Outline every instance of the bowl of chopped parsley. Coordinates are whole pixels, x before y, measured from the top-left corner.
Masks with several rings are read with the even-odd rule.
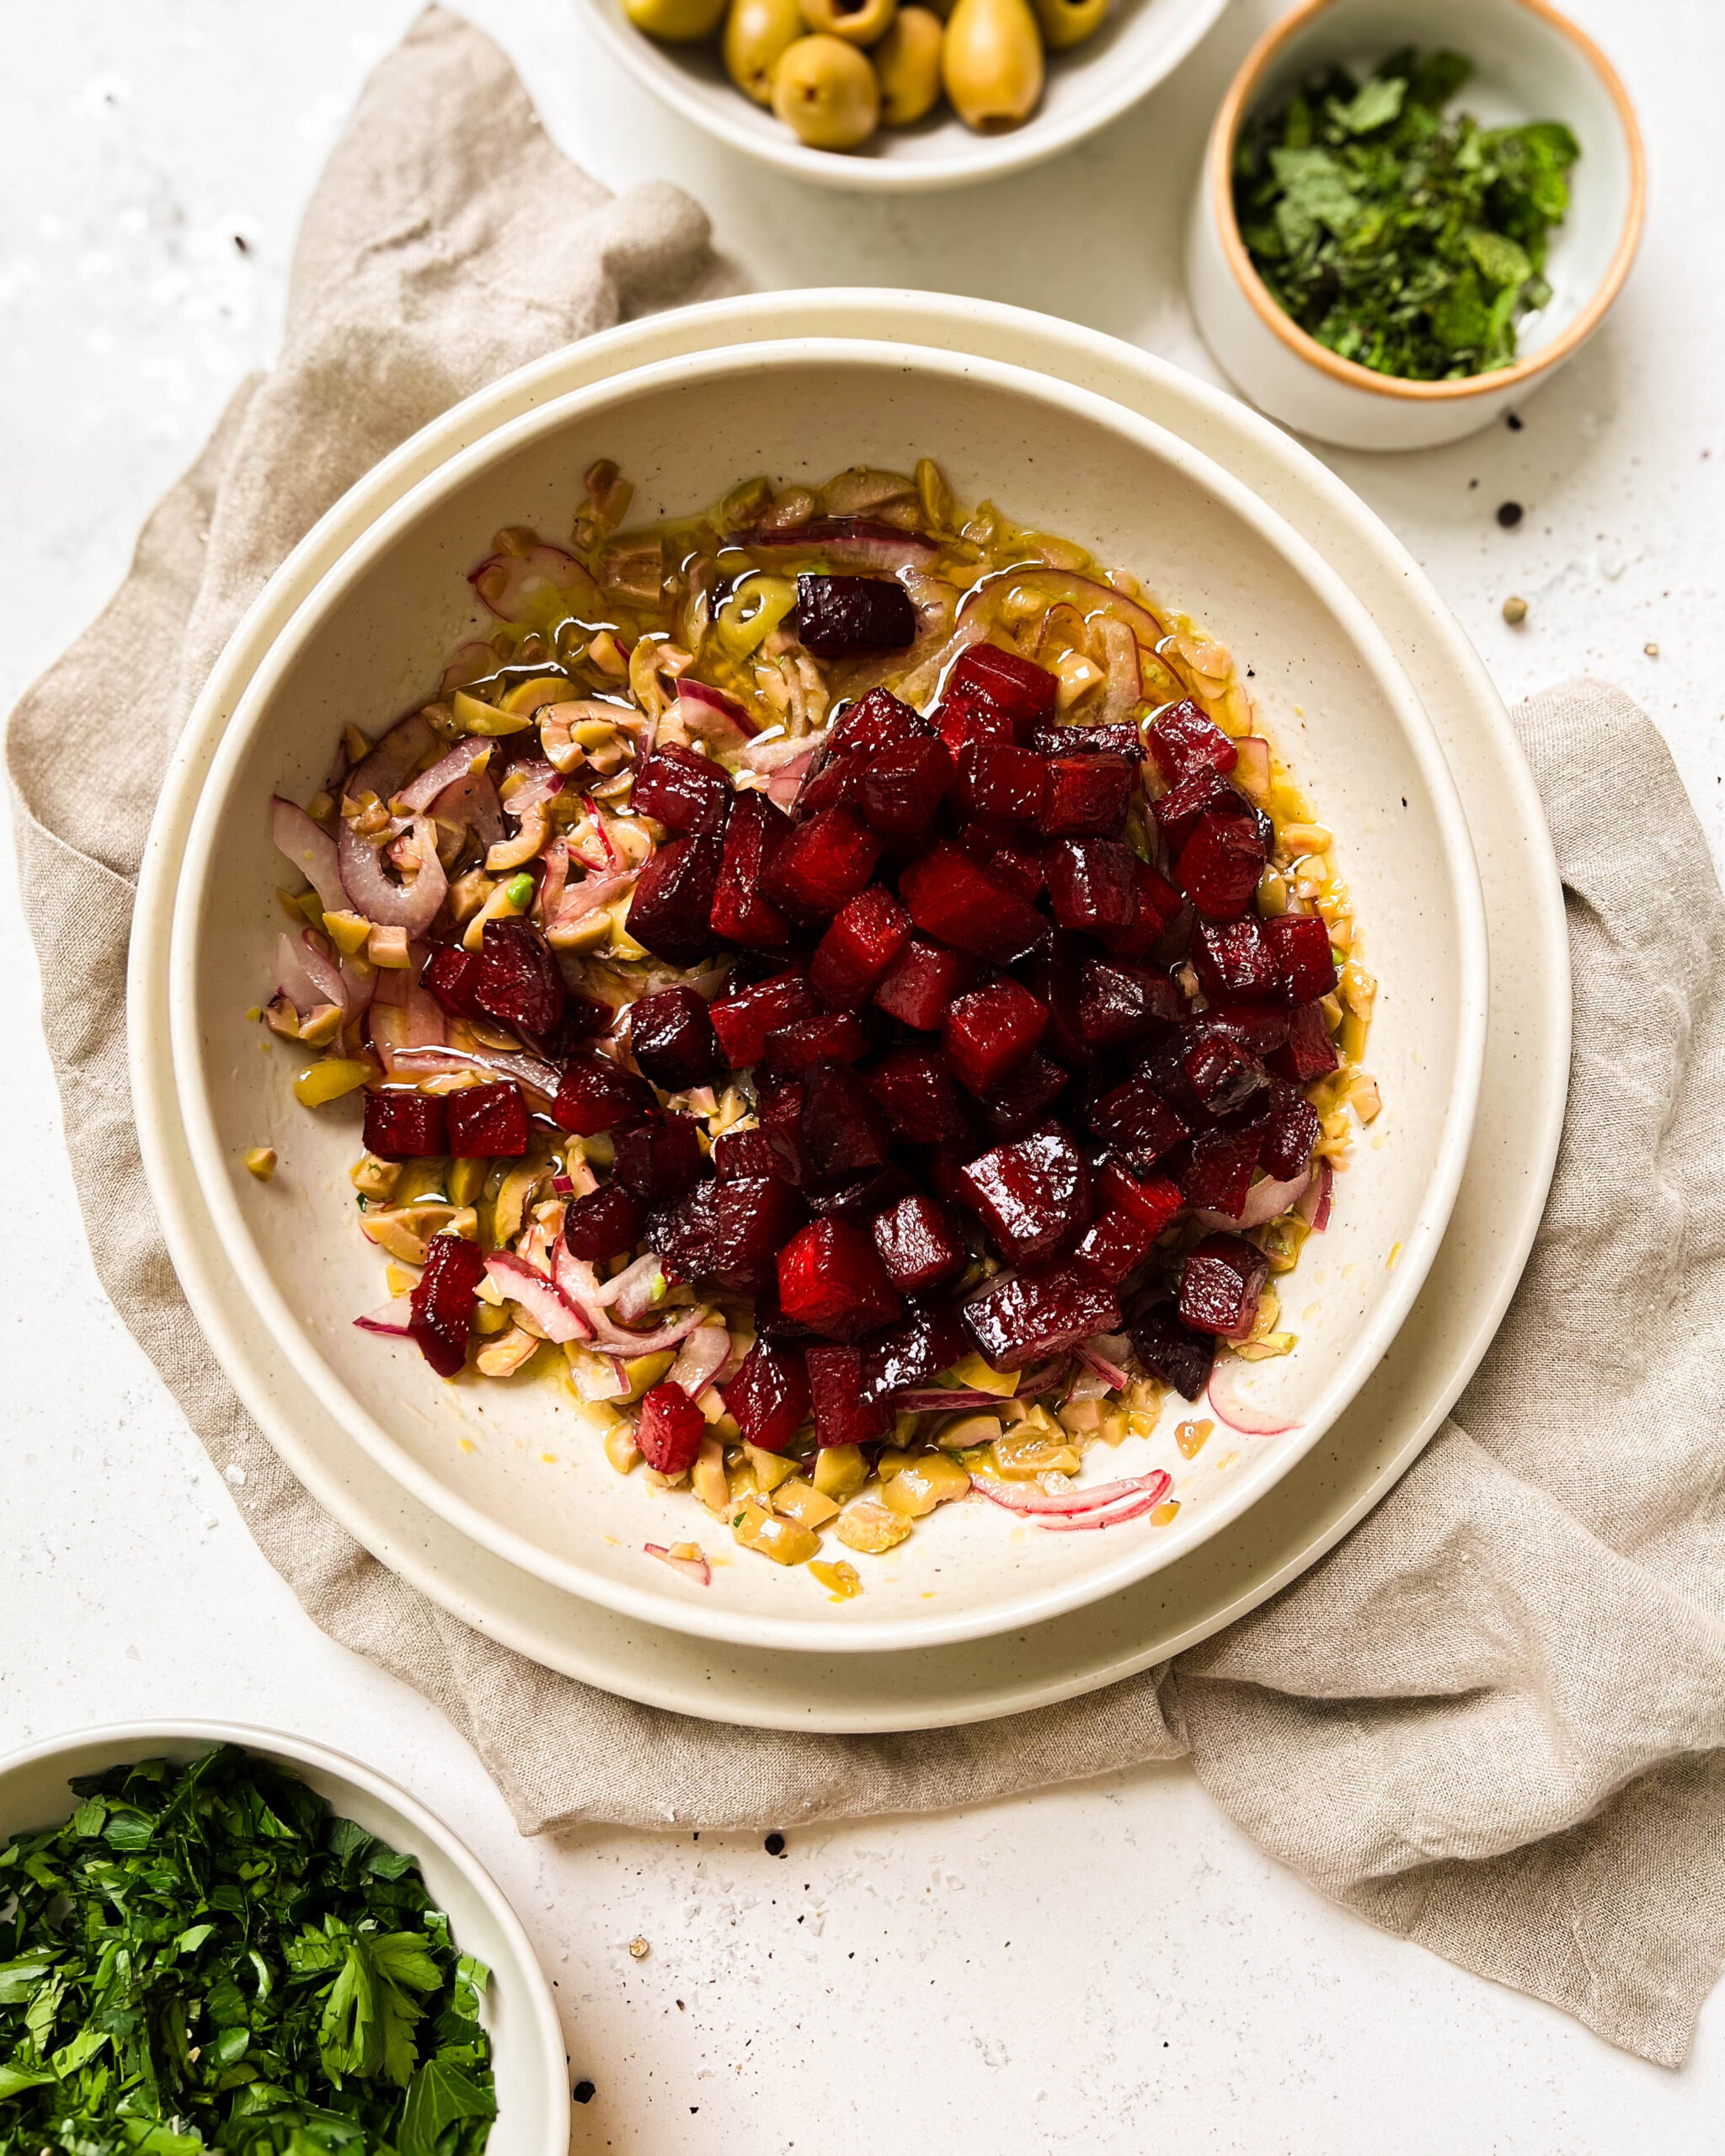
[[[1239,387],[1271,416],[1322,440],[1359,448],[1418,448],[1460,438],[1503,414],[1578,350],[1602,321],[1629,272],[1642,225],[1646,176],[1639,129],[1621,82],[1602,52],[1545,0],[1450,0],[1441,12],[1413,8],[1404,0],[1306,0],[1259,40],[1216,117],[1190,226],[1187,264],[1194,310],[1211,351]],[[1443,44],[1409,42],[1437,29]]]
[[[520,1923],[477,1860],[414,1799],[357,1764],[299,1739],[222,1725],[99,1730],[36,1746],[0,1763],[0,2156],[192,2156],[212,2148],[265,2156],[566,2156],[570,2104],[558,2015]]]

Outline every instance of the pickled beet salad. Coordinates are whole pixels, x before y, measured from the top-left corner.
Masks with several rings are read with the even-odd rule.
[[[979,1493],[1054,1533],[1171,1519],[1178,1506],[1167,1469],[1081,1481],[1087,1449],[1159,1434],[1168,1395],[1204,1406],[1172,1433],[1189,1460],[1215,1426],[1267,1427],[1229,1401],[1230,1366],[1290,1353],[1275,1283],[1329,1217],[1332,1176],[1379,1098],[1361,1064],[1374,991],[1330,842],[1277,762],[1230,655],[1119,571],[985,504],[965,514],[927,460],[911,478],[858,467],[816,491],[752,480],[697,518],[625,531],[631,489],[610,463],[594,467],[568,547],[512,528],[469,578],[485,634],[456,648],[434,700],[372,740],[350,725],[323,792],[275,806],[276,844],[312,886],[287,905],[268,1026],[318,1052],[295,1082],[307,1107],[364,1093],[358,1226],[387,1258],[392,1300],[357,1323],[417,1349],[445,1380],[558,1378],[615,1469],[691,1492],[741,1545],[851,1595],[861,1579],[822,1540],[878,1555],[946,1501]],[[686,1539],[646,1548],[705,1583],[706,1553]]]

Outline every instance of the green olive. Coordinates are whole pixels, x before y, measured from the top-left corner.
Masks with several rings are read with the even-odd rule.
[[[726,0],[622,0],[628,17],[635,26],[662,41],[693,42],[706,37],[717,27],[724,13]]]
[[[724,61],[734,83],[758,104],[771,105],[773,72],[782,53],[805,32],[798,0],[734,0],[725,26],[723,42]]]
[[[1108,11],[1108,0],[1033,0],[1045,47],[1051,51],[1065,51],[1084,41],[1099,27]]]
[[[1018,125],[1035,107],[1043,87],[1044,67],[1041,38],[1028,0],[958,0],[945,30],[942,57],[943,79],[948,95],[964,121],[975,130],[992,130]]]
[[[941,95],[940,73],[943,26],[939,18],[924,6],[901,7],[895,24],[872,56],[881,87],[881,118],[885,125],[906,126],[924,117]]]
[[[802,15],[812,32],[834,36],[858,47],[872,46],[890,29],[898,10],[898,0],[800,0]]]
[[[812,35],[797,40],[782,54],[773,75],[772,109],[810,147],[838,150],[856,147],[873,133],[879,115],[879,87],[868,59],[852,45],[825,35]]]

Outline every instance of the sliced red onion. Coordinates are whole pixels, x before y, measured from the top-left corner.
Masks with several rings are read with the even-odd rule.
[[[1271,778],[1270,747],[1267,739],[1252,734],[1236,739],[1236,761],[1231,775],[1234,782],[1256,799],[1262,800],[1268,792]]]
[[[421,814],[431,809],[440,794],[489,760],[495,744],[480,737],[467,736],[394,796],[393,805],[409,814]]]
[[[1310,1171],[1296,1178],[1280,1182],[1261,1177],[1249,1189],[1242,1214],[1236,1218],[1215,1210],[1198,1209],[1192,1216],[1207,1228],[1223,1231],[1242,1232],[1268,1224],[1296,1206],[1306,1193],[1311,1178]]]
[[[676,1556],[665,1546],[649,1543],[644,1545],[644,1553],[660,1560],[676,1570],[694,1579],[703,1587],[711,1585],[711,1570],[705,1558],[692,1559]]]
[[[1314,1232],[1322,1232],[1327,1229],[1331,1214],[1334,1166],[1326,1156],[1317,1162],[1306,1191],[1295,1208],[1310,1224]]]
[[[491,555],[470,574],[468,580],[488,608],[500,619],[514,623],[526,620],[527,611],[542,596],[551,593],[568,600],[571,611],[585,611],[597,619],[601,611],[598,588],[575,558],[560,548],[540,544],[525,558],[506,554]]]
[[[398,1065],[407,1075],[419,1077],[472,1070],[514,1080],[530,1091],[548,1099],[554,1098],[561,1082],[561,1073],[555,1065],[523,1052],[467,1049],[447,1046],[404,1047],[398,1053]]]
[[[277,987],[302,1016],[308,1013],[313,1006],[322,1001],[339,1001],[345,1009],[345,996],[332,997],[325,995],[304,963],[301,941],[283,931],[277,939]]]
[[[708,1323],[699,1327],[686,1337],[676,1363],[668,1374],[668,1380],[681,1386],[692,1400],[697,1398],[715,1379],[728,1358],[731,1348],[729,1331],[724,1326]]]
[[[650,1251],[634,1261],[601,1288],[599,1299],[605,1306],[613,1310],[619,1322],[630,1327],[649,1320],[666,1291],[661,1262],[657,1253]]]
[[[909,1412],[932,1412],[982,1407],[999,1407],[1003,1404],[1001,1396],[982,1390],[962,1388],[947,1389],[912,1387],[896,1391],[891,1396],[894,1409]]]
[[[805,757],[811,759],[825,747],[829,737],[826,730],[795,738],[781,733],[753,740],[741,753],[737,761],[744,767],[763,773],[773,771]]]
[[[356,1328],[391,1337],[409,1337],[412,1305],[411,1297],[399,1297],[352,1321]]]
[[[318,990],[317,1001],[335,1005],[349,1016],[348,983],[328,943],[308,928],[301,933],[299,957],[302,965]]]
[[[565,776],[543,759],[523,760],[512,766],[510,773],[510,788],[507,800],[498,797],[507,814],[520,819],[531,808],[549,801],[564,790]]]
[[[1130,1381],[1128,1374],[1097,1351],[1096,1346],[1090,1343],[1078,1343],[1074,1351],[1076,1356],[1112,1390],[1122,1391]]]
[[[489,643],[472,640],[458,647],[446,664],[439,686],[440,696],[446,696],[495,670],[498,663],[496,655]]]
[[[435,798],[431,805],[434,816],[450,825],[465,825],[487,849],[502,841],[505,835],[505,819],[495,787],[487,771],[469,771],[445,788]]]
[[[766,790],[768,797],[778,808],[788,809],[793,804],[807,772],[815,760],[812,752],[809,756],[782,766],[769,776]]]
[[[987,622],[975,611],[968,616],[963,609],[949,638],[904,674],[895,691],[904,701],[921,710],[928,707],[938,695],[948,672],[965,649],[987,635]]]
[[[1147,1486],[1136,1500],[1116,1510],[1068,1518],[1039,1519],[1037,1524],[1049,1532],[1068,1532],[1100,1529],[1132,1521],[1154,1511],[1163,1502],[1172,1486],[1171,1477],[1161,1470],[1143,1479]]]
[[[828,515],[837,517],[864,516],[892,503],[914,504],[916,498],[915,484],[900,474],[859,466],[838,475],[821,489],[822,500]]]
[[[279,795],[272,799],[272,835],[277,849],[299,869],[316,891],[325,911],[344,911],[348,903],[339,874],[335,840],[302,808]]]
[[[676,689],[680,714],[689,730],[703,735],[723,731],[728,727],[751,740],[761,729],[740,701],[724,691],[683,675],[677,678]]]
[[[677,1345],[708,1318],[706,1307],[698,1305],[677,1312],[675,1317],[650,1332],[630,1332],[613,1324],[600,1299],[604,1291],[590,1263],[574,1258],[565,1244],[559,1242],[553,1258],[554,1279],[563,1294],[580,1309],[592,1325],[598,1346],[604,1352],[614,1351],[632,1358],[658,1352]]]
[[[594,913],[632,889],[638,872],[633,869],[617,876],[585,878],[581,883],[566,889],[556,912],[545,924],[546,938],[555,945],[558,934],[574,928]]]
[[[819,518],[783,531],[760,528],[739,535],[735,542],[754,552],[782,557],[798,552],[816,554],[835,567],[893,570],[921,566],[938,552],[936,542],[926,536],[864,518]]]
[[[1098,719],[1101,723],[1117,723],[1129,719],[1136,707],[1144,702],[1137,639],[1130,623],[1105,614],[1096,625],[1096,634],[1104,653],[1105,681]]]
[[[356,800],[369,791],[386,803],[392,800],[438,739],[424,715],[416,711],[400,720],[380,739],[366,756],[346,776],[342,789],[349,798]]]
[[[337,846],[342,882],[350,905],[373,923],[406,928],[410,936],[423,935],[430,926],[447,895],[447,878],[437,855],[435,825],[428,815],[414,819],[414,841],[420,866],[411,885],[395,884],[385,873],[377,846],[357,833],[352,823],[343,819]]]
[[[1219,1418],[1242,1434],[1271,1436],[1284,1434],[1299,1426],[1284,1413],[1272,1412],[1253,1407],[1239,1398],[1236,1389],[1241,1368],[1237,1357],[1217,1356],[1207,1390],[1208,1402]]]
[[[510,1251],[497,1251],[487,1256],[485,1271],[504,1294],[518,1303],[531,1317],[547,1339],[556,1343],[592,1339],[595,1331],[583,1311],[569,1300],[552,1280]]]
[[[1081,1403],[1105,1399],[1114,1390],[1107,1376],[1089,1366],[1079,1369],[1070,1383],[1066,1396],[1071,1402]]]
[[[554,916],[566,887],[569,859],[567,839],[560,835],[549,842],[542,857],[542,872],[532,911],[542,926]]]
[[[632,1388],[626,1370],[619,1358],[594,1352],[578,1361],[570,1372],[570,1380],[579,1397],[588,1403],[625,1399]]]
[[[1061,1357],[1020,1376],[1012,1397],[1026,1399],[1056,1388],[1065,1380],[1069,1367],[1067,1358]]]
[[[996,1504],[1026,1515],[1079,1516],[1102,1509],[1124,1498],[1134,1496],[1159,1481],[1165,1487],[1170,1479],[1159,1469],[1146,1476],[1055,1494],[1039,1489],[1024,1488],[973,1475],[971,1486]]]
[[[376,992],[377,985],[388,969],[377,968],[360,958],[344,957],[340,963],[340,974],[346,997],[346,1017],[350,1020],[361,1015],[368,1009]]]

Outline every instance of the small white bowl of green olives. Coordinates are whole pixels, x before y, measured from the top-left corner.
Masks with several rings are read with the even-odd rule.
[[[719,140],[786,173],[828,186],[866,192],[917,192],[965,186],[1036,165],[1099,131],[1159,84],[1210,29],[1227,0],[586,0],[589,20],[625,69],[675,110]]]

